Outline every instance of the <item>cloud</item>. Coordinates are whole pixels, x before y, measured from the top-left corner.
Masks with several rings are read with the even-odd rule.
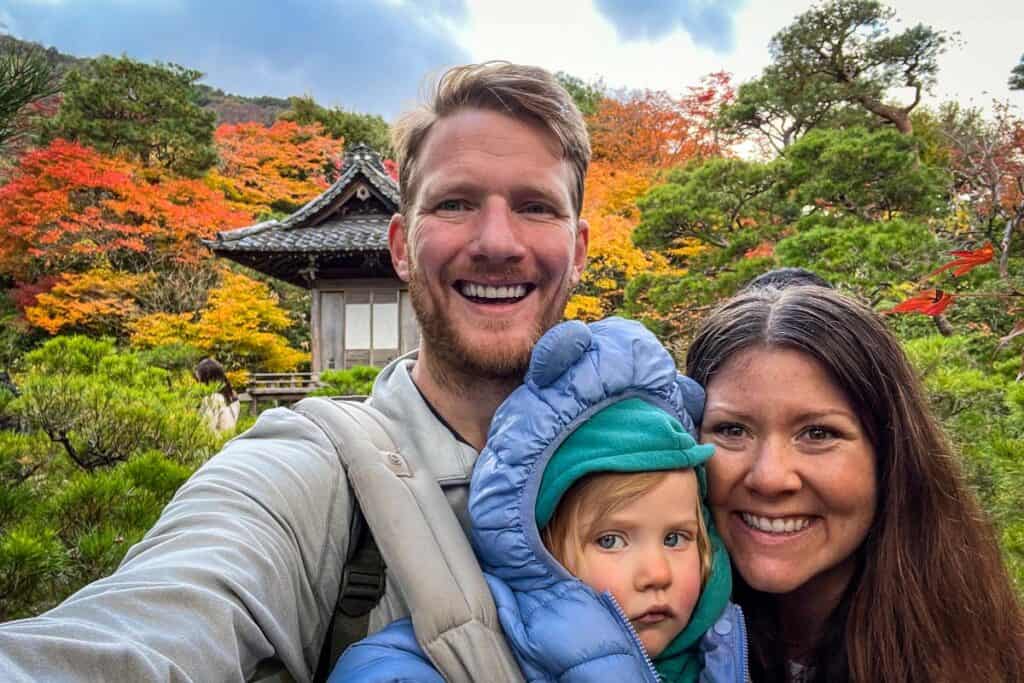
[[[468,13],[464,0],[329,0],[313,3],[296,0],[253,0],[249,2],[196,0],[167,0],[143,2],[120,0],[67,0],[57,7],[50,1],[15,0],[6,10],[12,33],[77,56],[124,53],[138,60],[172,62],[204,72],[206,84],[237,94],[279,96],[310,94],[323,104],[392,117],[415,101],[425,77],[439,72],[449,65],[471,61],[469,54],[456,43],[455,29],[467,21]]]
[[[619,37],[624,40],[651,41],[665,36],[681,28],[688,34],[696,45],[707,47],[719,53],[731,52],[735,44],[734,15],[744,4],[744,0],[594,0],[595,7],[605,18],[613,24]]]

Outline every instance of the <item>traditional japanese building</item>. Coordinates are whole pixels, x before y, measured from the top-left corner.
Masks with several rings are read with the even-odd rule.
[[[342,175],[328,190],[283,220],[271,220],[235,230],[221,232],[206,243],[215,254],[312,291],[311,327],[313,371],[362,365],[381,365],[418,346],[418,331],[406,284],[398,279],[391,264],[387,241],[388,222],[399,206],[398,186],[385,171],[379,155],[366,145],[355,145],[345,153]]]

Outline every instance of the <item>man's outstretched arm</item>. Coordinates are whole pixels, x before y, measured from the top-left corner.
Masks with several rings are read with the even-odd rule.
[[[5,681],[241,681],[252,676],[263,659],[278,657],[298,680],[309,680],[336,600],[348,539],[352,504],[342,468],[330,443],[314,424],[290,410],[265,411],[253,428],[204,465],[179,491],[146,537],[129,551],[116,573],[82,588],[56,608],[38,617],[0,624],[0,677]]]

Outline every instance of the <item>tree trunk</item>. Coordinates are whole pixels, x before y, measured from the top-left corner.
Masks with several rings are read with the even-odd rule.
[[[952,325],[942,313],[933,317],[935,325],[940,334],[947,337],[951,336],[956,332]]]
[[[858,101],[870,112],[893,124],[901,134],[907,135],[911,135],[913,131],[909,110],[903,108],[899,108],[887,105],[873,98],[867,97],[861,97]]]
[[[1016,219],[1007,220],[1000,244],[1001,252],[998,265],[999,277],[1004,280],[1008,278],[1008,262],[1011,238],[1017,223]]]

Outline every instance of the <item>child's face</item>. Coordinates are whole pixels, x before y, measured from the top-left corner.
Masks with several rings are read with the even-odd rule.
[[[595,590],[611,592],[625,612],[650,656],[656,657],[687,624],[701,591],[701,567],[697,543],[698,525],[697,513],[698,487],[695,473],[691,470],[669,472],[663,481],[647,493],[598,520],[581,515],[581,530],[594,529],[593,533],[581,537],[583,548],[570,571]]]

